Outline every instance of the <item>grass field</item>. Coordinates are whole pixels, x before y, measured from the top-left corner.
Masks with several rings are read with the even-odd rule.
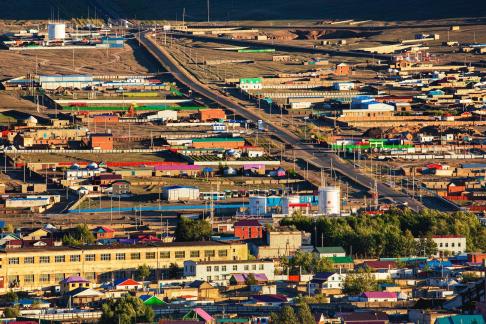
[[[482,0],[455,1],[449,0],[410,0],[406,2],[395,0],[373,0],[369,1],[347,0],[310,0],[306,1],[256,0],[241,1],[231,0],[210,0],[210,19],[214,21],[243,20],[310,19],[369,19],[389,21],[394,20],[405,20],[472,17],[486,16],[486,2]],[[183,8],[185,8],[186,20],[207,20],[206,0],[179,0],[175,1],[161,0],[157,1],[149,0],[103,0],[106,7],[117,8],[120,16],[129,18],[181,20]],[[0,0],[0,19],[48,19],[51,15],[51,8],[53,8],[57,17],[57,7],[61,18],[88,17],[88,0],[18,0],[12,1]],[[90,8],[90,16],[94,16],[94,7]]]

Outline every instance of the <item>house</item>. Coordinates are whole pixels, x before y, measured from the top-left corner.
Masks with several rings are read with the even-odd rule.
[[[93,230],[93,234],[94,234],[97,240],[104,239],[111,239],[115,237],[115,231],[112,229],[108,227],[104,226],[98,226]]]
[[[24,308],[31,308],[35,306],[37,308],[50,308],[51,306],[52,305],[48,302],[44,300],[37,298],[22,298],[15,302],[14,301],[14,306],[18,306]]]
[[[308,293],[312,295],[319,294],[325,294],[325,290],[333,290],[339,293],[343,287],[346,276],[347,275],[335,272],[321,272],[323,273],[318,273],[313,277],[309,283],[308,288]]]
[[[287,303],[288,300],[286,296],[281,294],[264,294],[260,295],[254,295],[250,297],[248,303],[263,306],[279,306],[285,303]]]
[[[360,300],[366,302],[397,302],[398,298],[398,296],[396,292],[377,291],[374,291],[370,292],[365,292],[360,296]]]
[[[0,246],[5,246],[7,242],[14,240],[20,240],[20,239],[16,234],[12,233],[0,233]]]
[[[88,280],[80,276],[74,275],[75,276],[70,276],[61,281],[61,293],[65,294],[73,290],[81,287],[84,288],[91,288],[91,282]]]
[[[180,186],[174,185],[176,186],[170,186],[162,188],[162,199],[169,201],[181,201],[198,200],[200,195],[199,188],[190,186]]]
[[[226,115],[223,109],[216,108],[212,109],[208,108],[209,109],[200,109],[198,114],[199,116],[199,120],[202,122],[218,120],[224,120],[226,119]]]
[[[184,320],[197,320],[201,321],[206,324],[213,324],[215,323],[215,319],[205,311],[201,308],[194,308],[194,309],[190,311],[186,314],[183,317]]]
[[[241,220],[234,223],[233,228],[234,226],[234,236],[242,240],[258,238],[262,238],[263,234],[263,227],[258,220]]]
[[[398,264],[394,261],[364,261],[363,263],[359,265],[359,267],[368,269],[373,271],[380,272],[387,272],[391,269],[396,269]]]
[[[432,239],[437,245],[438,252],[436,255],[437,257],[449,254],[455,255],[463,253],[466,251],[466,237],[459,235],[433,235]]]
[[[253,275],[253,278],[257,284],[265,283],[268,282],[268,279],[264,273],[257,273],[255,274],[251,273],[249,274],[233,274],[229,280],[230,284],[235,285],[246,285],[249,279],[250,281],[251,279],[251,275]]]
[[[22,235],[22,239],[25,240],[40,240],[40,239],[48,237],[51,233],[50,231],[44,228],[39,228],[29,232],[28,234]]]
[[[219,261],[196,261],[186,260],[184,264],[183,272],[184,276],[197,280],[202,280],[210,282],[212,281],[222,283],[227,283],[233,274],[249,273],[258,274],[264,274],[268,280],[274,280],[275,274],[274,276],[275,269],[273,261],[257,260],[241,260]]]
[[[331,262],[334,269],[339,270],[353,270],[354,268],[354,262],[351,256],[346,256],[344,257],[333,257],[329,258]]]
[[[361,312],[355,312],[344,314],[340,316],[343,324],[389,324],[389,320],[387,314],[383,312],[368,312],[365,311]]]
[[[105,295],[101,292],[91,288],[83,287],[79,287],[71,291],[67,292],[64,298],[66,304],[70,303],[76,305],[84,305],[104,299]]]
[[[321,258],[341,257],[345,257],[346,253],[343,247],[339,246],[331,246],[327,247],[315,247],[314,252],[315,254]]]
[[[206,281],[198,280],[196,280],[188,284],[188,287],[195,288],[198,290],[198,299],[203,300],[215,300],[220,298],[220,292],[218,288],[213,286]]]
[[[113,135],[111,134],[103,134],[98,133],[94,134],[90,134],[89,137],[89,147],[90,149],[109,150],[113,150]]]
[[[115,180],[111,185],[112,190],[112,194],[117,196],[121,195],[130,194],[131,192],[131,187],[130,189],[131,184],[129,181],[123,180]]]
[[[119,279],[114,282],[115,289],[118,290],[137,290],[142,288],[143,286],[143,284],[139,282],[132,279]]]
[[[114,182],[122,179],[122,176],[118,174],[114,174],[106,173],[104,174],[100,174],[93,177],[92,183],[93,185],[97,185],[105,187],[110,185]]]
[[[346,76],[351,74],[351,67],[348,65],[344,63],[341,63],[337,65],[334,73],[337,76]]]
[[[166,302],[165,302],[154,295],[141,295],[139,297],[145,305],[154,306],[158,306],[166,304]]]

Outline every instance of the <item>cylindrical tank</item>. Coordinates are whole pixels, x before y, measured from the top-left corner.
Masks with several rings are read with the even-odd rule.
[[[340,188],[335,186],[327,186],[325,187],[320,187],[318,192],[319,192],[318,202],[319,210],[319,214],[330,215],[340,215]]]
[[[252,215],[260,216],[261,215],[265,215],[267,211],[267,197],[263,196],[250,196],[249,199],[249,214]]]
[[[66,25],[63,23],[54,23],[54,22],[48,24],[48,40],[64,40],[65,38],[65,29]]]
[[[300,197],[296,195],[292,195],[292,196],[283,197],[282,200],[282,214],[289,215],[293,213],[293,208],[289,207],[289,205],[296,204],[298,204],[300,201]]]

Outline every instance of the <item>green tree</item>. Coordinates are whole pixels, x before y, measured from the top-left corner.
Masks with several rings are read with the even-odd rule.
[[[169,266],[168,271],[168,275],[169,279],[175,279],[179,277],[180,272],[180,268],[175,263],[171,263]]]
[[[425,257],[429,257],[429,256],[437,254],[438,250],[437,245],[432,239],[431,237],[426,237],[428,238],[420,238],[416,243],[416,255],[421,255]]]
[[[93,244],[96,240],[94,235],[88,227],[87,225],[83,224],[79,224],[66,235],[64,235],[63,240],[63,245],[78,246],[82,245]]]
[[[297,308],[297,316],[300,324],[313,324],[315,323],[315,319],[312,313],[308,304],[303,301],[300,301]]]
[[[245,280],[245,284],[249,286],[249,285],[253,285],[257,284],[257,281],[254,274],[253,273],[249,273]]]
[[[17,293],[13,291],[8,291],[5,296],[5,298],[4,298],[7,303],[13,303],[17,302],[19,298]]]
[[[4,310],[3,314],[5,318],[17,318],[19,315],[19,308],[17,307],[8,307]]]
[[[317,261],[315,272],[329,272],[334,270],[333,263],[331,258],[319,258],[317,255],[318,260]]]
[[[142,265],[140,265],[137,269],[137,276],[140,280],[145,281],[145,279],[149,277],[151,273],[151,269],[148,265],[144,264]]]
[[[364,292],[369,291],[375,291],[377,288],[377,283],[375,279],[372,274],[367,271],[359,270],[358,272],[352,273],[348,273],[345,279],[343,287],[343,292],[347,294],[354,295],[358,295]]]
[[[3,230],[5,231],[3,232],[12,233],[13,233],[15,229],[14,230],[14,226],[10,223],[8,223]]]
[[[197,241],[208,240],[212,233],[211,224],[205,220],[193,220],[182,216],[179,220],[175,230],[175,237],[176,241],[184,242]]]
[[[271,319],[272,323],[281,324],[294,324],[299,323],[299,321],[292,307],[288,305],[286,305],[281,308],[280,312],[271,314]]]
[[[102,315],[99,324],[106,324],[116,323],[125,324],[130,324],[140,322],[153,322],[155,317],[154,313],[150,306],[144,304],[139,298],[128,295],[125,295],[118,299],[111,299],[102,305]]]

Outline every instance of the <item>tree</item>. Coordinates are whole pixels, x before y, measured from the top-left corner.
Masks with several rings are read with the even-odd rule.
[[[352,273],[348,273],[345,279],[343,287],[343,292],[350,295],[358,295],[364,292],[369,291],[373,291],[377,289],[377,283],[375,279],[372,274],[367,271],[359,270],[358,272]]]
[[[299,321],[292,307],[288,305],[286,305],[281,308],[280,312],[276,313],[271,313],[270,319],[271,318],[271,323],[282,324],[292,324],[299,323]]]
[[[253,273],[249,273],[245,280],[245,284],[248,285],[248,286],[257,284],[257,281],[254,274]]]
[[[155,315],[151,307],[143,303],[139,298],[128,295],[125,295],[118,299],[111,299],[102,305],[102,315],[99,323],[104,324],[118,323],[123,324],[130,324],[140,322],[154,322]]]
[[[425,257],[426,257],[437,254],[438,250],[437,245],[432,239],[431,237],[426,237],[428,238],[420,238],[416,243],[416,255],[421,255]]]
[[[17,307],[6,307],[3,313],[5,318],[17,318],[19,315],[19,308]]]
[[[8,303],[13,303],[17,302],[19,298],[18,297],[17,293],[13,291],[8,291],[5,296],[5,301]]]
[[[313,324],[315,323],[315,319],[312,313],[308,304],[303,301],[300,301],[298,305],[297,312],[297,316],[299,320],[299,323],[304,324]]]
[[[331,258],[320,258],[316,255],[318,259],[316,267],[315,272],[329,272],[334,270],[333,263]]]
[[[148,265],[144,264],[142,265],[140,265],[137,270],[137,277],[141,279],[142,281],[146,281],[144,280],[149,277],[151,273],[151,269]]]
[[[210,223],[205,220],[193,220],[188,218],[180,217],[175,230],[175,237],[176,241],[184,242],[197,241],[208,240],[212,233],[212,229]]]
[[[179,277],[180,270],[176,263],[171,263],[168,269],[168,275],[169,279],[175,279]]]
[[[83,245],[92,244],[96,241],[95,237],[86,224],[80,224],[75,227],[75,228],[71,230],[69,234],[68,234],[63,237],[63,244],[65,245],[78,246]]]
[[[10,223],[8,223],[3,230],[5,231],[3,232],[12,233],[13,233],[15,229],[14,230],[14,226]]]

